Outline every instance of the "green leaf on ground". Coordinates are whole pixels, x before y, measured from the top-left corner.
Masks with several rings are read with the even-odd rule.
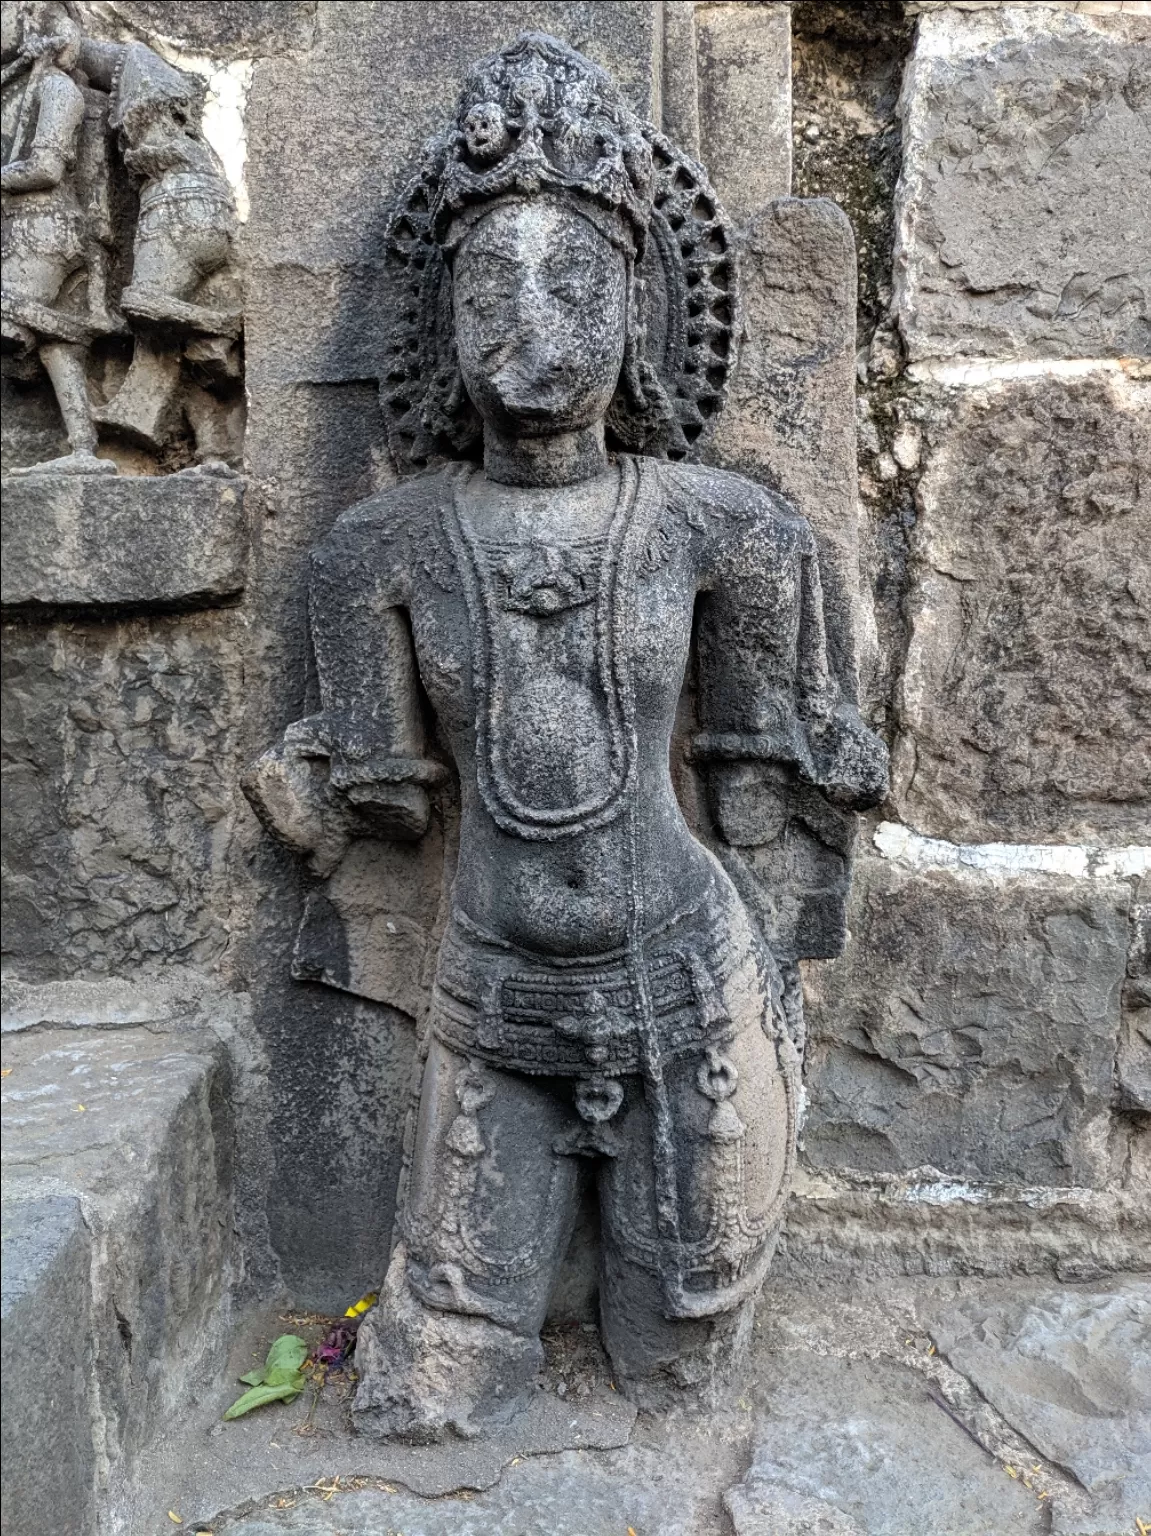
[[[308,1354],[308,1346],[304,1340],[292,1333],[276,1337],[271,1346],[263,1367],[244,1374],[239,1379],[251,1388],[236,1401],[224,1414],[225,1420],[235,1419],[266,1403],[277,1401],[291,1402],[304,1389],[305,1381],[301,1368]]]
[[[294,1380],[274,1385],[262,1385],[253,1387],[239,1398],[224,1414],[225,1420],[232,1420],[242,1416],[256,1408],[275,1401],[289,1402],[299,1395],[305,1385],[303,1375],[298,1372]]]

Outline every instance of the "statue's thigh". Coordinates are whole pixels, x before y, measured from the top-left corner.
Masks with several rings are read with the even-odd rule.
[[[677,1133],[677,1188],[681,1235],[688,1257],[685,1276],[689,1289],[695,1288],[692,1271],[698,1271],[700,1285],[729,1283],[758,1252],[779,1221],[794,1160],[796,1083],[781,1064],[775,1043],[757,1022],[731,1042],[700,1059],[678,1061],[669,1075],[669,1090]]]
[[[659,1243],[656,1219],[657,1158],[665,1158],[673,1175],[681,1262],[688,1289],[731,1283],[757,1254],[780,1218],[794,1156],[796,1084],[785,1075],[774,1044],[757,1021],[728,1043],[704,1055],[683,1057],[664,1068],[670,1136],[661,1154],[648,1094],[638,1082],[631,1086],[620,1122],[619,1152],[604,1168],[601,1180],[605,1237],[628,1262],[663,1270],[669,1262],[665,1244]]]
[[[786,1078],[774,1045],[757,1020],[716,1053],[670,1062],[665,1072],[679,1244],[660,1237],[656,1223],[657,1157],[650,1102],[638,1083],[628,1095],[618,1154],[602,1170],[603,1246],[601,1269],[601,1311],[605,1340],[617,1370],[626,1378],[639,1379],[674,1365],[686,1385],[697,1369],[721,1373],[746,1341],[749,1311],[776,1240],[793,1159],[795,1084]]]
[[[14,240],[4,255],[4,287],[6,291],[50,305],[56,300],[65,281],[83,265],[82,252],[66,233],[58,250],[47,248],[43,239],[25,246]]]
[[[572,1111],[549,1081],[497,1070],[460,1056],[434,1040],[425,1069],[414,1148],[405,1225],[411,1259],[426,1269],[452,1265],[469,1291],[501,1299],[519,1315],[538,1312],[542,1324],[552,1280],[568,1244],[577,1211],[579,1168],[575,1159],[555,1154],[552,1143],[571,1125]]]

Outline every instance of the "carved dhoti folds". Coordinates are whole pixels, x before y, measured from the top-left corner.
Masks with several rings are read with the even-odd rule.
[[[624,951],[575,960],[545,959],[488,938],[457,913],[441,950],[428,1055],[402,1225],[409,1288],[425,1305],[484,1317],[519,1332],[537,1332],[574,1224],[581,1187],[588,1177],[597,1182],[604,1233],[601,1303],[609,1339],[635,1310],[669,1320],[705,1319],[734,1310],[759,1287],[774,1246],[794,1154],[796,1057],[783,1023],[776,966],[731,893],[717,889],[706,902],[679,915],[644,942],[642,968]],[[538,1155],[525,1164],[520,1150],[528,1126]]]

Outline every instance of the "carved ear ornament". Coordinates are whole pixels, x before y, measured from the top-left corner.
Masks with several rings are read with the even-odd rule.
[[[466,229],[498,200],[544,196],[565,199],[626,252],[633,271],[633,314],[623,372],[607,425],[615,448],[672,459],[695,458],[721,407],[739,336],[736,254],[731,223],[719,205],[703,168],[630,110],[604,71],[564,43],[540,33],[525,34],[477,65],[464,88],[451,126],[425,147],[422,167],[404,186],[389,211],[384,236],[384,261],[392,321],[380,367],[381,399],[393,459],[402,474],[443,460],[479,458],[481,423],[462,386],[455,354],[449,262],[452,250]]]

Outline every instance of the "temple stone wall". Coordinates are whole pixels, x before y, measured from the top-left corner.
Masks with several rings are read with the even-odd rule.
[[[121,532],[122,557],[84,555],[94,509],[72,509],[50,541],[27,482],[5,513],[21,564],[5,594],[6,967],[12,1028],[117,1027],[170,1028],[142,998],[169,984],[228,1045],[238,1155],[226,1182],[240,1237],[231,1272],[252,1293],[282,1286],[303,1306],[340,1308],[378,1280],[389,1236],[414,1049],[405,991],[375,1003],[291,976],[296,927],[313,879],[263,834],[238,787],[242,767],[309,707],[314,683],[305,635],[304,555],[344,508],[392,479],[379,404],[387,315],[381,312],[381,215],[429,132],[445,118],[466,65],[525,26],[555,32],[610,69],[638,108],[704,158],[743,233],[745,347],[711,457],[792,493],[814,525],[829,566],[840,657],[895,753],[893,795],[860,836],[845,957],[804,966],[810,1037],[803,1163],[780,1262],[789,1270],[1052,1272],[1075,1278],[1146,1266],[1151,1256],[1151,1032],[1147,945],[1151,827],[1151,381],[1150,16],[1146,5],[567,3],[161,3],[97,0],[77,6],[96,36],[142,40],[208,84],[204,127],[231,178],[241,219],[247,413],[241,496]],[[49,409],[16,393],[5,413],[6,452],[29,463],[60,433]],[[62,1274],[77,1266],[69,1209],[55,1207]],[[76,1198],[40,1181],[36,1199]],[[571,1306],[587,1303],[574,1263]]]
[[[1151,26],[1145,7],[894,6],[870,30],[824,6],[798,7],[796,139],[802,190],[839,193],[861,236],[860,464],[881,650],[874,701],[889,718],[896,767],[887,820],[857,863],[849,950],[841,961],[808,968],[812,1030],[806,1151],[817,1208],[803,1218],[830,1238],[833,1212],[851,1221],[870,1196],[905,1211],[892,1235],[908,1266],[1015,1267],[1040,1259],[1071,1277],[1115,1261],[1146,1266],[1148,1237],[1133,1219],[1147,1198],[1149,1047],[1143,950],[1151,805],[1151,694],[1148,689],[1151,542],[1148,201],[1129,192],[1143,178],[1151,132],[1146,86]],[[1065,1238],[1023,1261],[1006,1229],[1005,1198],[1043,1206]],[[942,1256],[907,1233],[950,1224],[965,1237]],[[1064,1220],[1072,1189],[1077,1231]]]

